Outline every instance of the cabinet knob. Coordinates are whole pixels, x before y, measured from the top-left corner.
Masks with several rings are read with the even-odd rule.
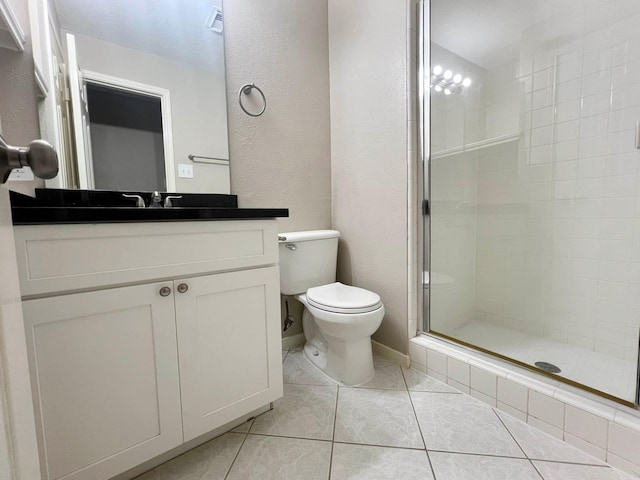
[[[167,286],[163,286],[159,291],[159,294],[164,297],[169,296],[171,292],[171,288]]]
[[[188,284],[184,283],[182,283],[178,285],[177,289],[179,293],[183,293],[187,292],[189,288]]]

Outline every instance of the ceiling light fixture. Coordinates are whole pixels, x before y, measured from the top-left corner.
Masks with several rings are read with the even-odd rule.
[[[430,79],[430,88],[434,88],[435,92],[442,92],[446,95],[457,94],[461,94],[464,88],[466,88],[470,86],[472,82],[469,77],[464,77],[459,73],[454,73],[450,70],[445,70],[441,65],[437,65],[432,68]]]

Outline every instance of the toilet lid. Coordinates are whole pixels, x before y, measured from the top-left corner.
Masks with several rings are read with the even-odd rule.
[[[377,309],[381,307],[382,303],[379,296],[375,293],[361,288],[345,285],[339,282],[312,288],[307,290],[307,299],[310,304],[323,310],[339,313],[366,313]]]

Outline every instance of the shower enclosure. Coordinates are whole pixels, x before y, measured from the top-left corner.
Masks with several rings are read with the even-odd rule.
[[[489,353],[630,405],[638,403],[638,349],[640,332],[640,2],[636,0],[432,0],[424,5],[421,72],[423,116],[431,130],[423,131],[424,165],[424,331]]]

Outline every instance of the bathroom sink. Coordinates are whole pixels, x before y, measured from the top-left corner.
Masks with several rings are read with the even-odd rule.
[[[123,197],[122,194],[140,195],[148,206],[151,192],[127,192],[76,190],[36,189],[36,196],[32,197],[11,191],[12,218],[14,224],[100,223],[185,221],[245,219],[288,217],[288,208],[238,208],[236,195],[206,194],[187,194],[173,193],[169,195],[182,197],[174,199],[172,207],[137,207],[135,199]],[[162,193],[163,197],[170,194]]]
[[[84,190],[69,189],[35,189],[35,198],[42,201],[48,206],[83,207],[136,207],[136,196],[141,197],[147,207],[152,204],[151,200],[153,192],[145,191]],[[175,193],[159,192],[162,198],[161,205],[168,195],[172,197],[172,207],[207,207],[238,208],[237,195],[217,194]]]

